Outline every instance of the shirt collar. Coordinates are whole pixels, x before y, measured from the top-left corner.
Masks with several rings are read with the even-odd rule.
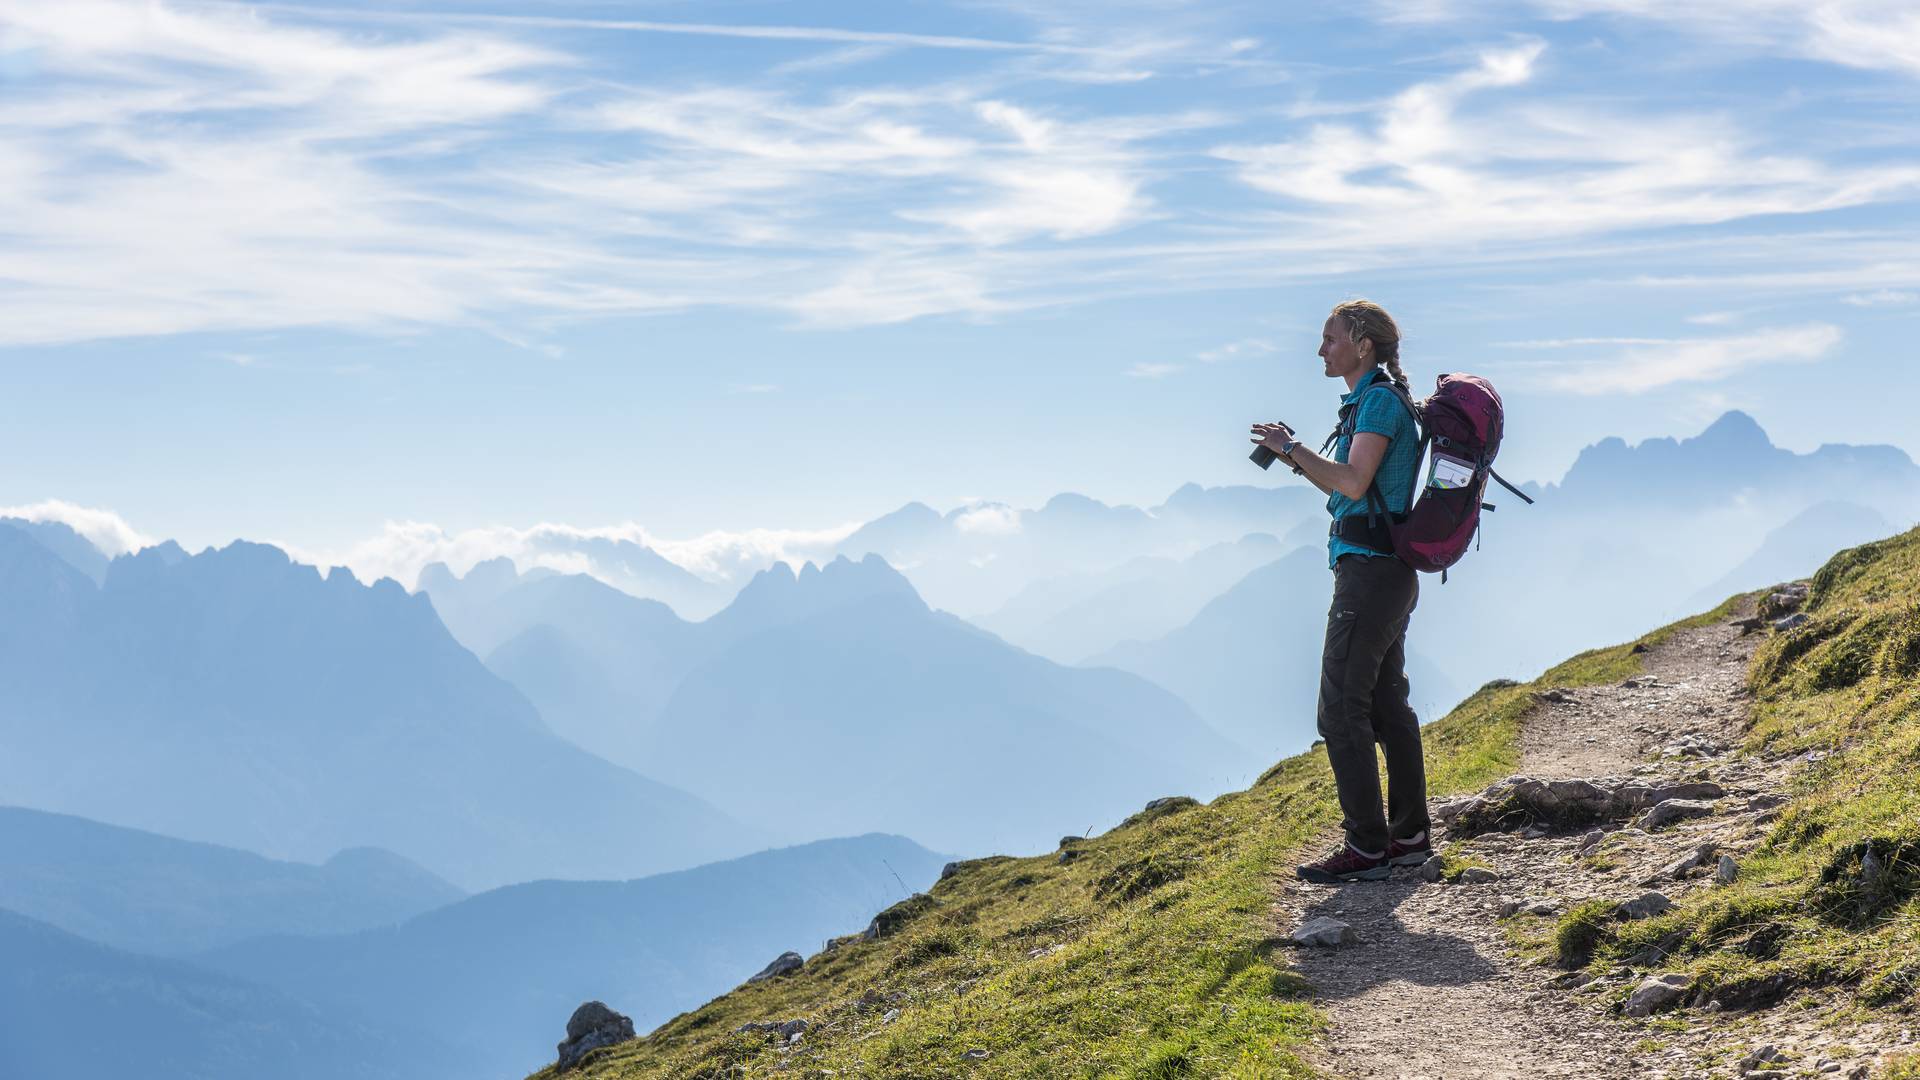
[[[1341,401],[1343,405],[1357,401],[1360,397],[1383,372],[1376,366],[1349,392],[1341,397]]]

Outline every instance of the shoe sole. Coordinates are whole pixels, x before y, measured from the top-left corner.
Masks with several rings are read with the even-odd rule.
[[[1430,849],[1407,853],[1391,858],[1388,862],[1393,866],[1418,866],[1423,864],[1432,857],[1433,853]]]
[[[1297,867],[1296,872],[1300,878],[1311,883],[1324,884],[1339,884],[1354,881],[1387,879],[1391,873],[1391,865],[1382,865],[1377,867],[1340,874],[1334,874],[1306,867]]]

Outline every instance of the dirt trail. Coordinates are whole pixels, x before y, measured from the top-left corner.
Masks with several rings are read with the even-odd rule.
[[[1748,709],[1743,683],[1746,663],[1760,637],[1720,623],[1677,633],[1645,656],[1645,674],[1616,685],[1564,690],[1544,698],[1523,729],[1521,774],[1545,778],[1712,779],[1727,790],[1715,816],[1649,834],[1611,824],[1607,850],[1616,865],[1604,871],[1575,858],[1581,835],[1487,834],[1454,847],[1489,863],[1501,878],[1490,885],[1426,884],[1415,869],[1396,869],[1392,880],[1332,888],[1288,880],[1277,885],[1276,926],[1283,935],[1306,919],[1325,914],[1352,925],[1361,943],[1333,949],[1300,948],[1294,960],[1332,1020],[1326,1058],[1317,1063],[1333,1076],[1410,1079],[1705,1076],[1697,1059],[1701,1045],[1639,1049],[1647,1032],[1605,1014],[1605,994],[1550,987],[1559,970],[1513,955],[1498,909],[1504,900],[1546,901],[1560,911],[1596,895],[1625,901],[1645,891],[1650,877],[1709,837],[1736,856],[1758,843],[1786,766],[1731,756]],[[1697,880],[1659,882],[1669,896],[1704,885]]]

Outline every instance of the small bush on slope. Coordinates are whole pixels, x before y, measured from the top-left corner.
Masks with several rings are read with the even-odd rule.
[[[1273,876],[1288,873],[1300,848],[1340,819],[1323,749],[1274,765],[1248,790],[1135,818],[1104,835],[1070,845],[1073,855],[973,861],[933,888],[929,903],[878,940],[853,942],[815,956],[796,975],[745,986],[672,1020],[643,1040],[598,1052],[577,1075],[592,1080],[785,1076],[890,1077],[1273,1077],[1313,1075],[1294,1051],[1313,1039],[1319,1020],[1276,948],[1270,909]],[[1535,688],[1615,682],[1641,670],[1628,645],[1583,654],[1529,684],[1491,683],[1425,731],[1430,787],[1435,796],[1478,789],[1514,770],[1520,720],[1533,705]],[[798,1046],[783,1050],[774,1034],[736,1032],[744,1023],[799,1018],[811,1023]],[[1072,762],[1061,762],[1061,783],[1072,783]]]

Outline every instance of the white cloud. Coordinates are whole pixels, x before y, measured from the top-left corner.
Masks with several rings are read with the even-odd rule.
[[[1156,379],[1163,378],[1181,371],[1183,366],[1179,364],[1159,362],[1136,362],[1126,370],[1125,375],[1135,378]]]
[[[1828,355],[1845,337],[1839,326],[1818,323],[1765,329],[1749,334],[1707,338],[1588,338],[1507,342],[1508,347],[1545,350],[1615,347],[1620,351],[1604,358],[1534,361],[1523,368],[1528,377],[1550,389],[1575,394],[1594,395],[1618,393],[1635,394],[1675,384],[1715,382],[1759,365],[1814,362]]]
[[[1702,35],[1741,45],[1858,68],[1892,70],[1920,76],[1920,10],[1908,0],[1690,0],[1681,4],[1664,0],[1533,0],[1533,6],[1556,18],[1572,18],[1594,15],[1625,16],[1680,25]]]
[[[1250,103],[1246,91],[1299,77],[1204,5],[1016,5],[1043,28],[1027,41],[863,30],[140,0],[0,0],[1,51],[33,60],[0,101],[0,271],[0,347],[129,335],[320,326],[391,333],[460,324],[541,349],[528,325],[716,306],[789,315],[805,327],[871,326],[945,314],[984,318],[1051,304],[1478,260],[1579,258],[1568,238],[1854,207],[1920,191],[1920,169],[1885,151],[1861,156],[1777,144],[1740,114],[1689,113],[1663,101],[1637,112],[1626,95],[1559,99],[1537,86],[1553,73],[1543,43],[1525,40],[1489,50],[1459,71],[1356,101]],[[641,70],[607,79],[599,55],[536,43],[546,29],[561,44],[598,30],[813,43],[830,52],[821,79],[801,67],[719,85]],[[862,87],[832,64],[910,48],[944,50],[939,73]],[[1036,81],[1126,79],[1179,67],[1189,98],[1083,88],[1063,97],[1033,93]],[[1209,155],[1192,140],[1208,129],[1239,129]],[[1765,0],[1765,23],[1802,9]]]
[[[1761,149],[1728,118],[1667,110],[1631,116],[1533,95],[1500,95],[1535,79],[1544,60],[1545,44],[1535,41],[1485,52],[1470,69],[1400,91],[1374,112],[1371,123],[1329,122],[1314,125],[1303,139],[1271,144],[1221,146],[1214,153],[1237,164],[1243,181],[1284,201],[1275,219],[1302,246],[1353,253],[1486,249],[1490,245],[1528,245],[1620,230],[1720,223],[1763,214],[1802,214],[1853,206],[1920,191],[1920,165],[1863,165],[1846,169]]]
[[[0,508],[0,518],[14,518],[34,522],[58,522],[67,525],[110,558],[135,551],[154,544],[156,540],[137,531],[119,515],[111,510],[81,506],[60,500],[47,500],[34,504]]]
[[[434,523],[389,521],[379,534],[337,552],[287,547],[301,559],[321,566],[344,565],[365,582],[388,576],[412,587],[423,567],[435,562],[446,563],[455,574],[464,575],[474,564],[497,557],[509,558],[522,572],[539,566],[563,572],[590,574],[618,588],[632,586],[632,572],[618,563],[617,544],[643,546],[702,579],[716,584],[737,584],[777,561],[820,560],[858,527],[858,522],[826,529],[757,529],[742,531],[715,531],[684,540],[657,536],[635,522],[589,528],[562,523],[543,523],[524,528],[496,525],[451,532]]]
[[[1908,306],[1920,301],[1920,293],[1888,289],[1879,289],[1869,292],[1851,294],[1842,298],[1844,302],[1858,307]]]
[[[1088,240],[1143,220],[1153,165],[1142,144],[1218,118],[1047,115],[998,91],[993,77],[821,93],[787,85],[622,84],[588,78],[584,59],[499,35],[541,25],[624,29],[1108,59],[1142,55],[1142,47],[751,27],[529,18],[401,17],[410,39],[289,23],[303,8],[101,0],[57,4],[0,0],[0,27],[9,48],[35,56],[35,75],[0,105],[0,228],[10,236],[0,272],[13,283],[0,324],[0,347],[126,335],[317,326],[393,331],[416,325],[470,324],[519,342],[512,321],[550,315],[634,314],[716,305],[788,311],[821,326],[884,323],[953,311],[984,316],[1035,302],[995,295],[1016,285],[993,249]],[[381,23],[380,12],[332,10],[324,20]],[[535,123],[543,139],[518,138]]]
[[[1001,504],[987,504],[970,509],[956,516],[954,522],[956,529],[963,533],[986,536],[1005,536],[1019,533],[1022,527],[1021,514],[1015,509]]]
[[[1212,363],[1249,356],[1270,354],[1278,351],[1278,347],[1270,340],[1258,338],[1246,338],[1196,353],[1196,358],[1208,363]]]

